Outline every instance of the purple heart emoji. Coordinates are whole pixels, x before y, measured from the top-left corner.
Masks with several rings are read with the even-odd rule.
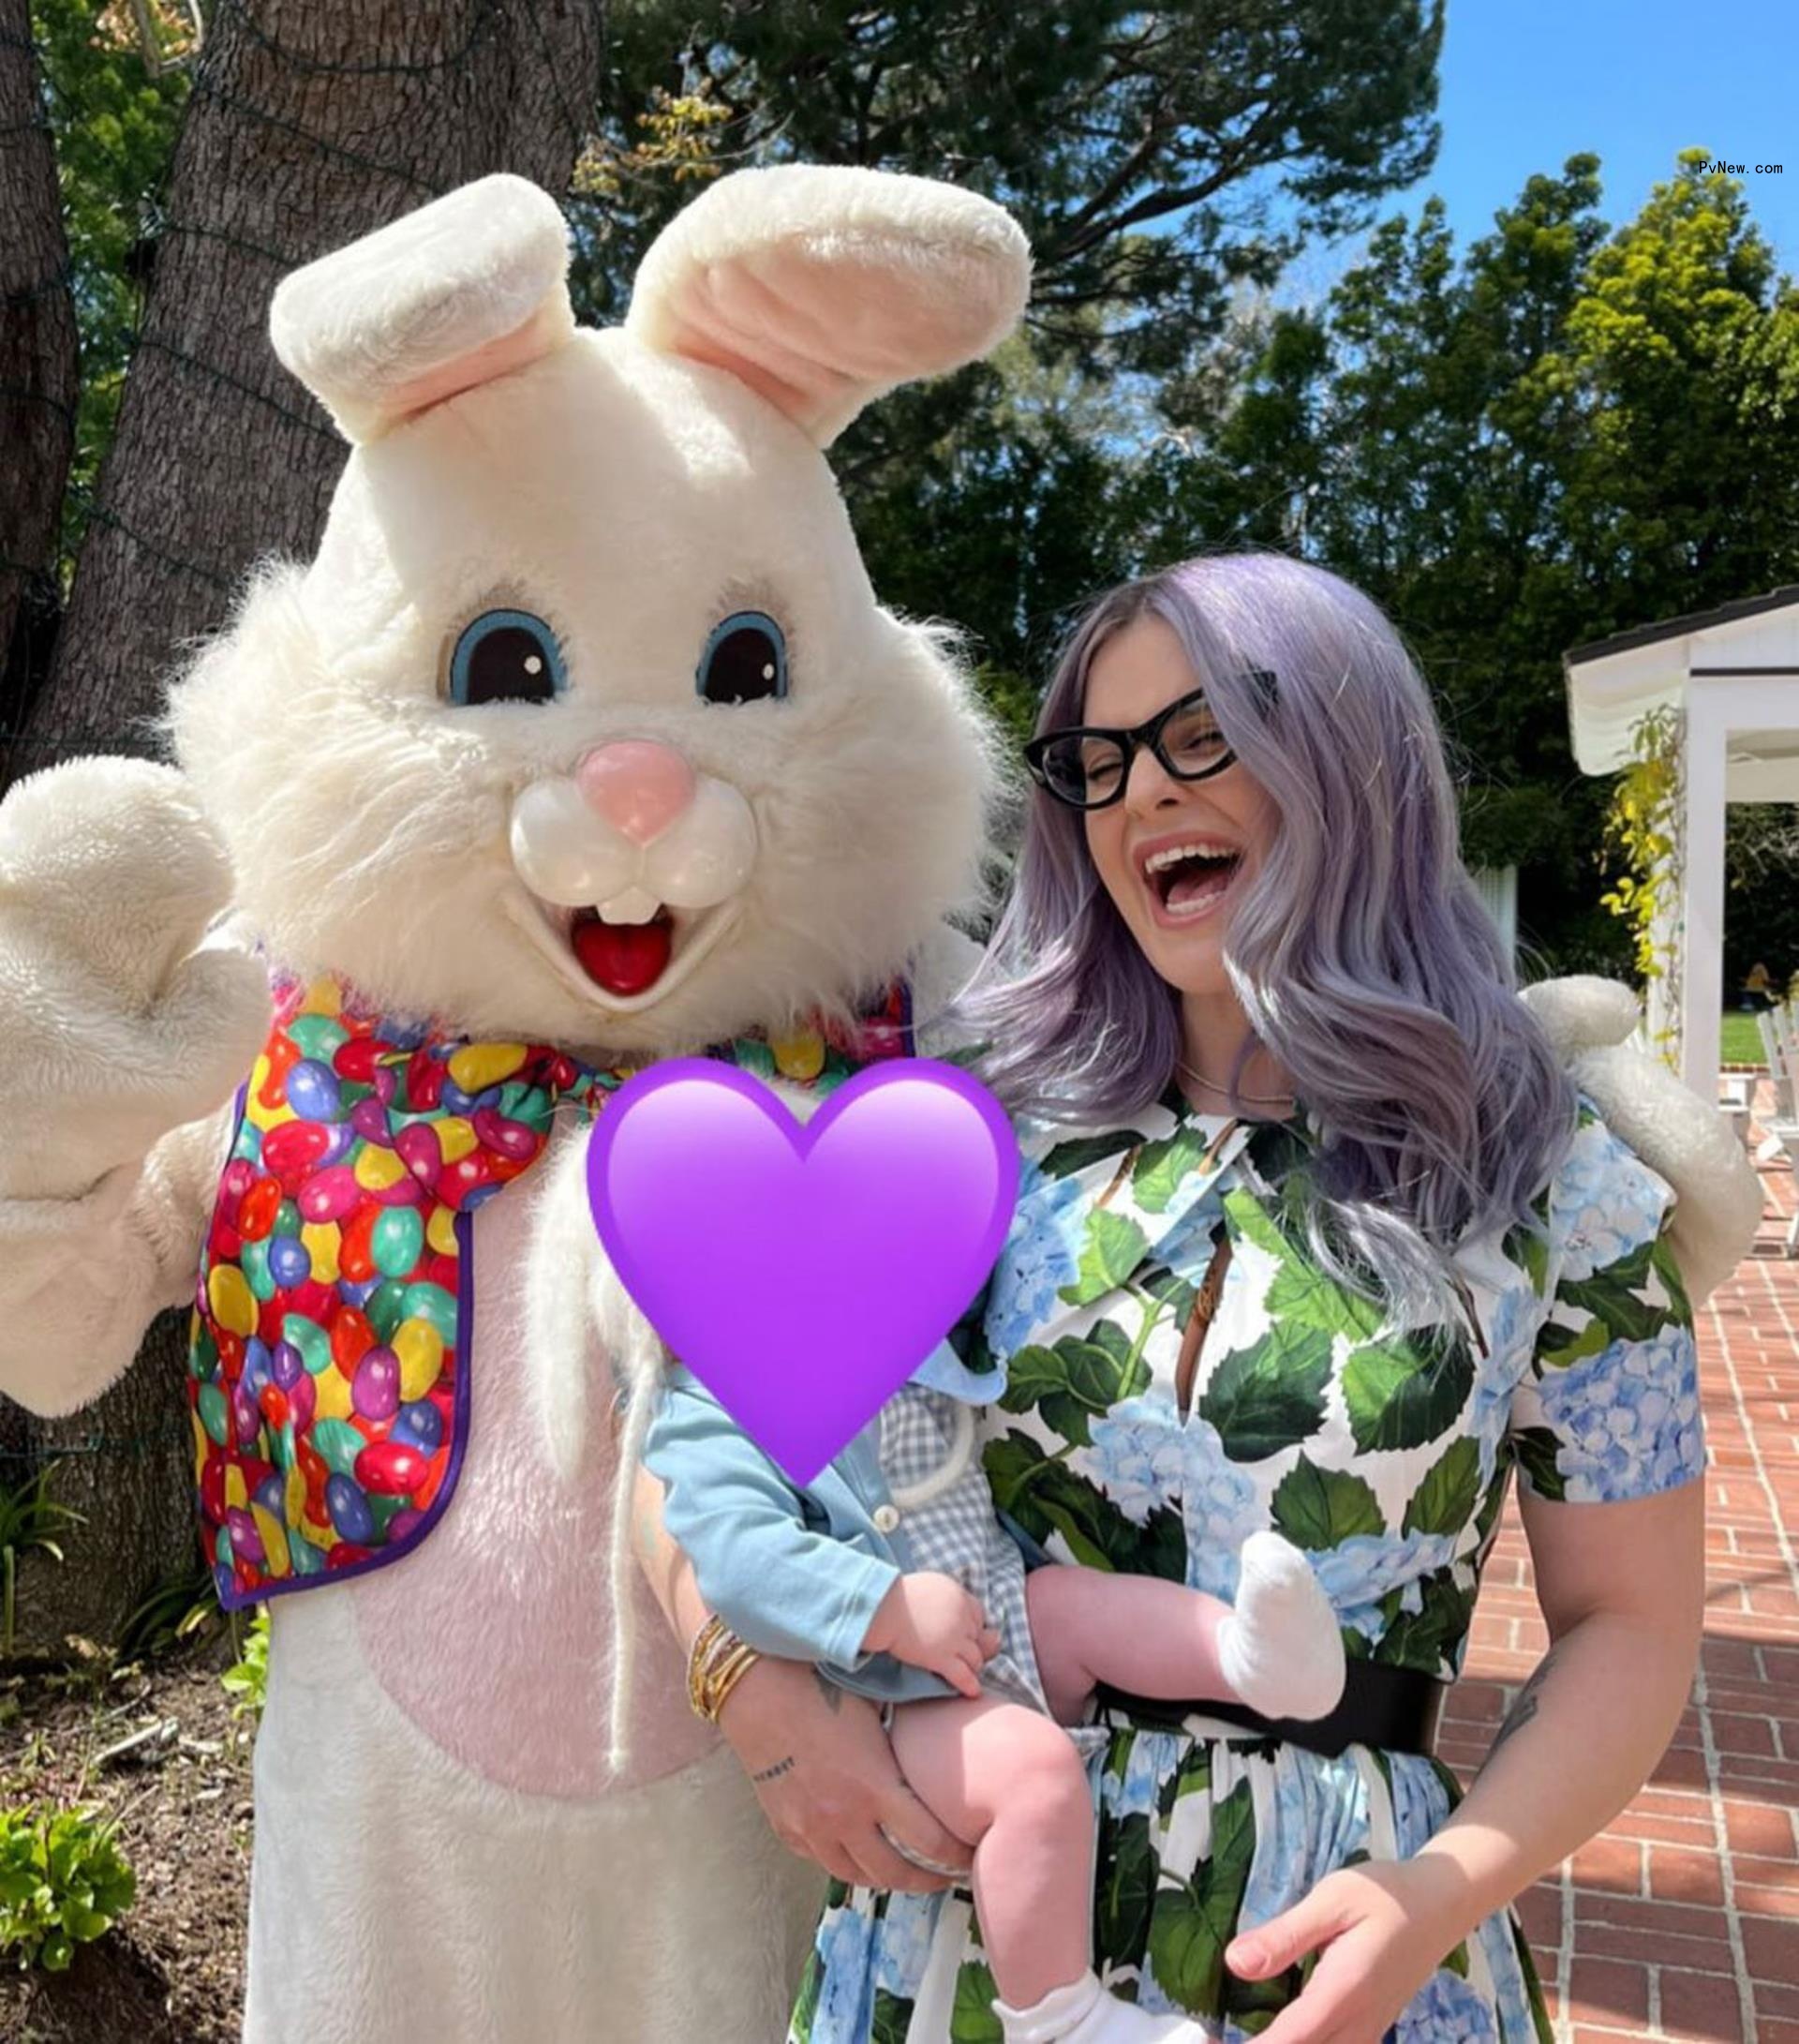
[[[862,1070],[840,1085],[805,1126],[753,1075],[706,1060],[672,1060],[628,1080],[598,1117],[587,1155],[589,1201],[598,1232],[620,1280],[662,1340],[795,1485],[808,1485],[917,1369],[964,1312],[996,1261],[1014,1214],[1019,1168],[1018,1147],[1004,1108],[980,1082],[954,1066],[917,1057]]]

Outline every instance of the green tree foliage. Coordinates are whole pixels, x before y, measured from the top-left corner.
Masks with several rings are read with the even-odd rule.
[[[1471,863],[1521,866],[1521,917],[1531,937],[1561,965],[1626,969],[1629,954],[1596,901],[1606,787],[1581,775],[1570,758],[1562,656],[1569,648],[1648,620],[1707,607],[1799,576],[1799,455],[1789,420],[1799,387],[1799,305],[1750,220],[1741,186],[1688,151],[1632,222],[1610,233],[1599,217],[1598,160],[1570,157],[1559,177],[1534,176],[1488,233],[1458,256],[1438,201],[1376,229],[1362,258],[1316,311],[1262,315],[1263,347],[1230,400],[1162,470],[1154,513],[1171,556],[1196,545],[1271,544],[1295,547],[1365,589],[1397,619],[1434,683],[1464,784],[1464,845]]]
[[[156,199],[166,174],[186,93],[186,73],[171,67],[152,74],[131,7],[116,4],[98,9],[88,0],[34,0],[32,12],[64,200],[73,288],[81,331],[82,372],[76,447],[65,528],[65,567],[72,567],[99,463],[110,441],[141,302]],[[153,4],[149,17],[173,54],[178,51],[181,23],[171,8]]]
[[[1434,157],[1440,0],[1193,0],[1149,13],[1116,3],[1063,7],[965,0],[900,9],[827,0],[769,7],[746,0],[650,0],[613,16],[612,72],[598,135],[578,177],[604,203],[580,222],[579,295],[593,317],[617,317],[647,242],[700,181],[742,164],[793,160],[856,164],[944,178],[1001,200],[1021,219],[1036,255],[1033,308],[1024,339],[999,361],[889,398],[849,429],[834,454],[878,587],[904,608],[952,614],[973,629],[1001,701],[1021,705],[1020,683],[1065,607],[1139,561],[1146,503],[1135,453],[1162,431],[1161,387],[1210,388],[1241,288],[1271,286],[1304,241],[1362,224],[1379,197],[1420,176]]]

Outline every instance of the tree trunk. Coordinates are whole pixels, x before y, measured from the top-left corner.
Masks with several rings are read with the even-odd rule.
[[[59,607],[56,538],[72,452],[79,380],[78,336],[69,285],[69,263],[53,150],[33,43],[28,0],[0,0],[0,747],[3,763],[8,733],[24,720],[45,663]]]
[[[563,192],[599,94],[602,20],[594,0],[216,0],[173,158],[142,327],[52,674],[10,768],[16,774],[77,752],[150,752],[141,719],[159,707],[162,679],[187,642],[222,625],[244,571],[261,554],[310,555],[346,452],[322,412],[277,365],[265,336],[268,298],[285,273],[475,177],[507,169]],[[191,1439],[181,1389],[185,1322],[175,1314],[157,1321],[127,1378],[81,1416],[34,1428],[43,1456],[72,1449],[56,1494],[87,1515],[54,1579],[55,1632],[107,1638],[154,1583],[193,1560]]]

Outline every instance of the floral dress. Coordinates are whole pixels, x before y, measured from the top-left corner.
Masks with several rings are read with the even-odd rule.
[[[1230,1599],[1244,1536],[1271,1526],[1306,1550],[1339,1616],[1348,1654],[1452,1679],[1462,1665],[1478,1585],[1512,1470],[1535,1495],[1573,1503],[1637,1499],[1694,1479],[1704,1462],[1691,1316],[1665,1233],[1674,1195],[1583,1102],[1570,1153],[1538,1203],[1545,1231],[1496,1231],[1457,1252],[1463,1323],[1381,1336],[1375,1313],[1326,1277],[1306,1250],[1301,1203],[1313,1128],[1202,1116],[1173,1088],[1128,1127],[1088,1133],[1026,1125],[1018,1212],[989,1284],[958,1338],[972,1367],[1003,1372],[1004,1390],[983,1414],[982,1454],[995,1497],[1033,1559],[1152,1574]],[[1098,1824],[1093,1963],[1111,1992],[1155,2010],[1182,2009],[1228,2041],[1256,2035],[1300,1992],[1302,1971],[1252,1984],[1226,1973],[1222,1954],[1232,1934],[1280,1915],[1334,1869],[1409,1856],[1442,1826],[1459,1798],[1454,1777],[1433,1758],[1353,1745],[1334,1759],[1193,1714],[1176,1728],[1106,1711],[1075,1737],[1087,1757]],[[994,1992],[969,1893],[892,1894],[837,1884],[829,1889],[788,2032],[789,2044],[1000,2044]],[[1546,2044],[1552,2034],[1516,1917],[1496,1914],[1450,1952],[1390,2033],[1397,2044]],[[1182,1338],[1203,1289],[1212,1317],[1182,1364]]]

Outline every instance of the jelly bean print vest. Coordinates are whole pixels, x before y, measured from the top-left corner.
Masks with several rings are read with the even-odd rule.
[[[597,1113],[629,1068],[595,1069],[549,1046],[464,1039],[373,1013],[329,976],[306,985],[277,978],[272,1033],[245,1086],[201,1264],[191,1324],[187,1385],[195,1444],[202,1547],[227,1609],[393,1562],[425,1538],[453,1498],[471,1423],[472,1222],[480,1206],[540,1160],[559,1101]],[[786,1039],[742,1038],[710,1054],[825,1094],[865,1063],[913,1052],[908,990],[900,983],[850,1037],[823,1026]]]

